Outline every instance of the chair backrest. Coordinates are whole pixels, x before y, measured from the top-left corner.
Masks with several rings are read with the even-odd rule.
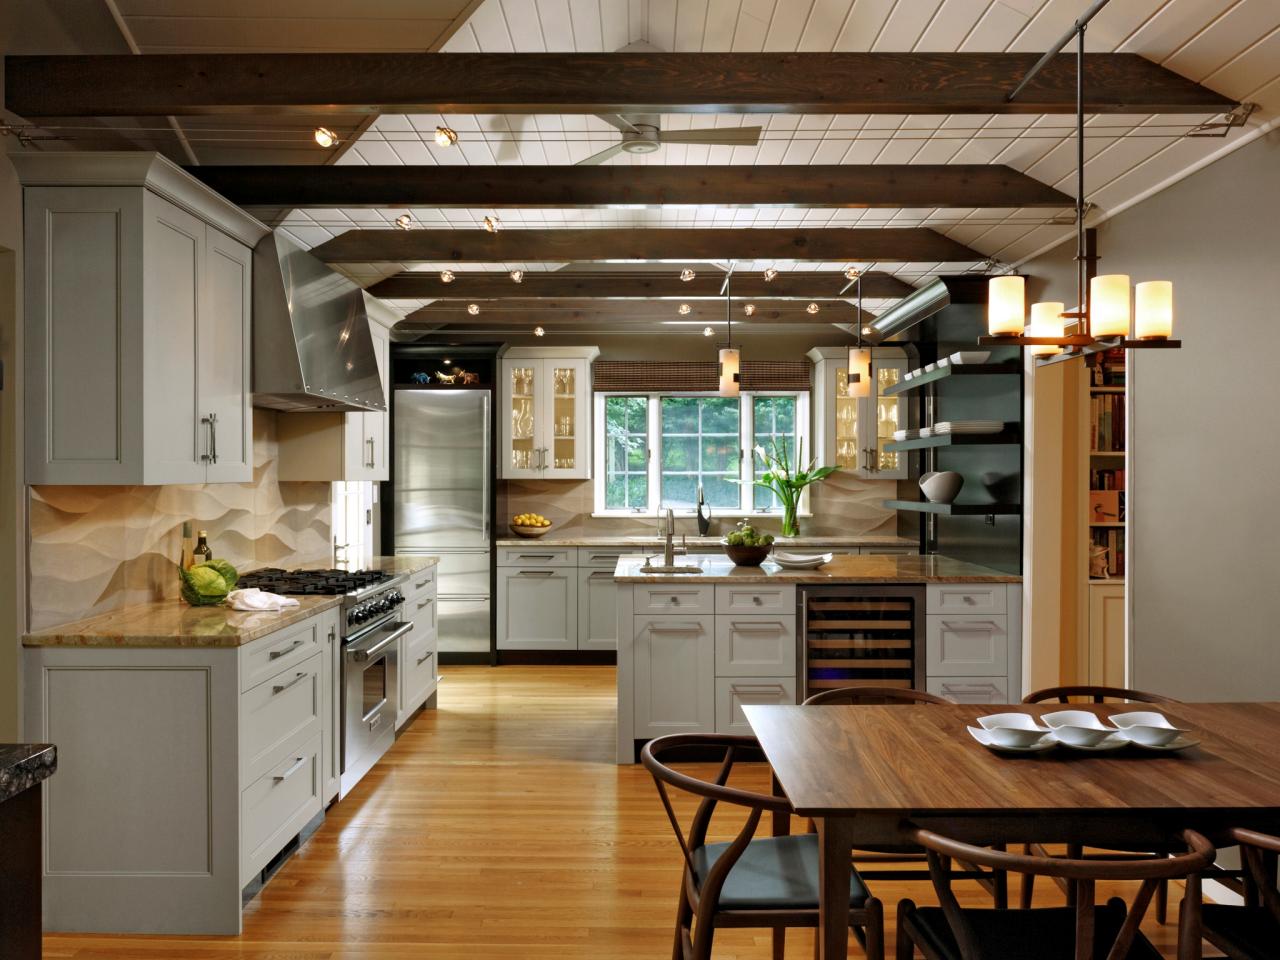
[[[1242,859],[1258,903],[1269,912],[1276,923],[1280,925],[1280,890],[1277,886],[1275,872],[1268,868],[1267,854],[1280,854],[1280,837],[1264,834],[1251,830],[1239,828],[1231,831],[1231,838],[1240,844]]]
[[[1164,858],[1118,859],[1073,859],[1061,857],[1012,854],[999,850],[973,846],[919,827],[909,832],[914,842],[925,848],[932,880],[944,912],[964,960],[981,960],[980,945],[952,890],[951,860],[1029,875],[1061,878],[1075,884],[1076,924],[1075,957],[1094,959],[1095,882],[1100,881],[1141,881],[1141,887],[1108,954],[1108,960],[1122,960],[1128,954],[1150,901],[1162,880],[1187,879],[1187,898],[1197,912],[1200,898],[1199,875],[1213,863],[1217,852],[1206,838],[1192,830],[1183,831],[1180,837],[1188,852]],[[1198,912],[1183,921],[1197,939],[1200,930]]]
[[[1023,703],[1031,704],[1052,701],[1067,704],[1072,702],[1072,698],[1082,698],[1098,704],[1108,701],[1126,701],[1156,704],[1167,703],[1179,703],[1175,698],[1142,691],[1095,685],[1077,685],[1048,688],[1030,693],[1023,698]]]
[[[953,702],[942,697],[919,690],[904,688],[869,686],[837,688],[823,691],[808,697],[802,705],[834,704],[849,705],[924,704],[949,704]]]
[[[730,871],[752,840],[762,814],[768,811],[780,816],[792,813],[791,804],[783,797],[757,793],[726,786],[735,763],[745,757],[759,758],[760,746],[754,737],[717,734],[676,734],[658,738],[645,744],[641,752],[641,761],[653,778],[663,805],[676,836],[689,872],[694,870],[693,852],[705,845],[708,828],[718,803],[727,803],[747,808],[749,812],[745,823],[728,848],[716,861],[703,880],[698,896],[718,903],[720,891]],[[697,756],[700,761],[708,754],[719,757],[719,767],[713,780],[705,780],[674,770],[664,758],[676,753]],[[668,786],[701,798],[687,832],[682,827],[670,798]]]

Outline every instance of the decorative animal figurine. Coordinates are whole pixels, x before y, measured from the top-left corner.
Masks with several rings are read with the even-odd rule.
[[[435,375],[438,383],[448,385],[455,384],[456,374],[452,373],[447,374],[437,370]]]
[[[479,375],[472,372],[461,372],[457,375],[461,378],[459,382],[463,385],[479,385]]]

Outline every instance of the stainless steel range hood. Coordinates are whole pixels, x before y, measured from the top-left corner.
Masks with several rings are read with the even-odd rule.
[[[362,289],[331,269],[277,230],[260,240],[253,255],[253,405],[285,411],[386,411],[386,405]]]

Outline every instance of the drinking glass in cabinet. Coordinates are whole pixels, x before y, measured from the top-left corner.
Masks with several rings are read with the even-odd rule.
[[[556,368],[554,372],[554,388],[556,396],[570,396],[574,395],[574,370],[567,368]]]

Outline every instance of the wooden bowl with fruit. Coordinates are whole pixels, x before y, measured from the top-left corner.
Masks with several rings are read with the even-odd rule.
[[[721,542],[728,557],[736,566],[760,566],[772,550],[774,541],[773,535],[759,532],[749,524],[744,521],[738,524],[738,529],[728,534]]]
[[[549,532],[552,526],[552,522],[538,513],[523,513],[513,517],[509,527],[516,535],[526,538],[540,538]]]

